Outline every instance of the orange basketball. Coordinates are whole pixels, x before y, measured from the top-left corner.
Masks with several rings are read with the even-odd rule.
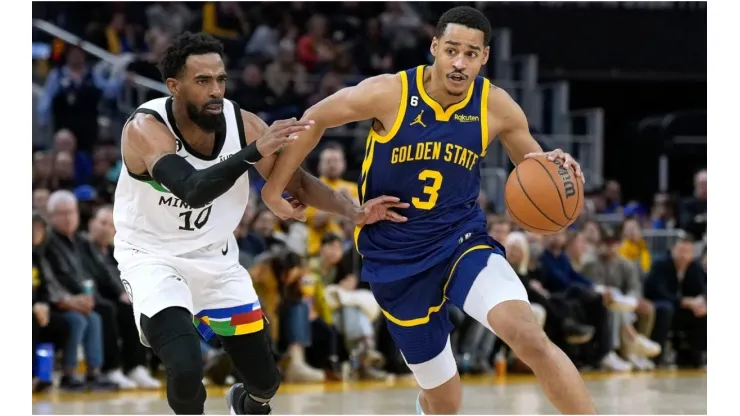
[[[511,173],[507,181],[505,189],[505,197],[506,207],[513,220],[523,228],[534,233],[545,235],[555,233],[568,227],[578,218],[582,210],[584,202],[584,191],[582,181],[576,177],[572,167],[568,169],[564,168],[561,160],[549,161],[545,155],[530,159],[526,159],[517,166]]]

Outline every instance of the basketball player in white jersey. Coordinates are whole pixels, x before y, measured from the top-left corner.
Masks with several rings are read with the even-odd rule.
[[[239,109],[237,104],[224,98],[226,78],[221,43],[209,35],[184,33],[166,51],[159,68],[172,97],[151,100],[137,109],[124,127],[122,137],[122,156],[126,171],[120,175],[115,195],[114,218],[116,229],[115,253],[123,283],[131,299],[142,342],[153,349],[167,369],[167,401],[175,414],[203,414],[206,391],[201,381],[203,376],[199,331],[203,337],[218,335],[244,382],[233,385],[226,397],[231,414],[270,414],[269,402],[278,388],[280,379],[269,345],[258,300],[248,273],[238,262],[238,248],[233,234],[248,203],[249,191],[247,169],[253,164],[261,175],[268,179],[274,162],[274,152],[294,139],[295,133],[311,128],[312,121],[278,121],[269,127],[255,115]],[[300,169],[287,188],[300,218],[304,204],[353,219],[358,225],[387,220],[400,222],[406,219],[390,209],[409,207],[392,197],[379,197],[361,207]]]

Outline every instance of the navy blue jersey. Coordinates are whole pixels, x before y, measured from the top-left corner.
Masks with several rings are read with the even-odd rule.
[[[487,102],[491,82],[479,76],[472,83],[463,100],[445,110],[424,91],[423,82],[424,65],[400,73],[403,84],[401,102],[394,126],[386,126],[387,134],[383,137],[371,129],[367,141],[361,176],[358,183],[361,202],[383,195],[396,196],[412,205],[399,213],[409,218],[406,223],[380,222],[355,229],[355,241],[359,252],[363,257],[363,280],[374,282],[387,282],[399,280],[423,272],[448,259],[462,242],[471,236],[486,234],[486,217],[477,203],[480,190],[480,161],[485,153],[488,142]]]

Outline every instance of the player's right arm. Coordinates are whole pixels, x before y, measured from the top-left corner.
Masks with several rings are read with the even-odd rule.
[[[295,120],[283,120],[275,122],[260,138],[225,160],[202,170],[197,170],[184,159],[176,154],[176,143],[169,130],[151,115],[137,114],[124,128],[122,139],[123,143],[123,157],[127,168],[133,173],[141,173],[148,172],[150,176],[191,207],[198,208],[206,205],[229,190],[240,176],[244,174],[251,165],[257,162],[264,156],[272,155],[281,145],[295,140],[294,133],[305,130],[310,127],[310,122],[299,122]]]
[[[319,102],[307,110],[301,120],[312,120],[316,123],[310,130],[300,133],[296,141],[286,148],[278,155],[275,166],[262,190],[263,201],[277,216],[284,219],[292,217],[293,207],[281,196],[294,173],[305,158],[316,145],[326,129],[336,127],[361,120],[378,119],[388,128],[392,126],[400,102],[402,83],[399,74],[381,75],[367,79],[355,86],[345,88]]]

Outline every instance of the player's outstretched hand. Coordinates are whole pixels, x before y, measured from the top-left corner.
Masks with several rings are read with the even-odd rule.
[[[566,169],[571,167],[574,169],[576,177],[580,178],[584,184],[585,182],[585,177],[578,162],[573,158],[570,154],[566,153],[560,149],[556,149],[549,152],[542,152],[530,153],[525,155],[525,159],[533,158],[539,156],[546,156],[550,161],[554,161],[556,159],[560,159],[563,163],[563,165]]]
[[[355,218],[355,223],[360,226],[373,223],[384,220],[395,222],[406,222],[407,218],[393,211],[392,208],[397,208],[404,209],[410,207],[409,203],[402,203],[399,198],[390,196],[381,196],[370,200],[360,207]]]
[[[285,120],[278,120],[273,123],[256,142],[257,149],[263,157],[269,156],[285,145],[295,140],[298,133],[310,129],[314,122],[313,120],[304,120],[300,121],[295,118]]]

